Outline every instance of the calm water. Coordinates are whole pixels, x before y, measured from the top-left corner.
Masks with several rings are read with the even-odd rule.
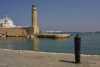
[[[52,52],[68,53],[74,53],[74,38],[76,35],[78,33],[81,38],[81,53],[86,54],[99,54],[100,56],[100,33],[86,33],[72,32],[66,32],[71,34],[73,35],[69,38],[58,39],[44,38],[31,38],[33,39],[22,37],[12,37],[4,38],[0,37],[0,48],[5,49],[20,50],[24,50],[37,51]]]

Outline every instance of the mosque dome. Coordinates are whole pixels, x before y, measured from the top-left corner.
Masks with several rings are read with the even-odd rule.
[[[7,17],[7,16],[6,14],[6,18],[2,19],[0,19],[0,27],[7,28],[11,27],[15,27],[15,25],[14,25],[12,20],[11,19]]]

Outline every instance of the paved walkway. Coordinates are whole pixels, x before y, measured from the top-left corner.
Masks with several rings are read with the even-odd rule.
[[[81,55],[81,62],[82,62],[81,64],[77,64],[73,63],[74,61],[74,56],[73,54],[63,53],[48,53],[42,52],[28,51],[24,51],[20,50],[20,51],[18,50],[14,51],[16,50],[4,49],[0,49],[0,67],[100,67],[100,55]]]

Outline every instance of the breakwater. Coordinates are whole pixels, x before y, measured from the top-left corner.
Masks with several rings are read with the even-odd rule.
[[[67,38],[71,36],[71,34],[39,34],[38,37],[47,38]]]

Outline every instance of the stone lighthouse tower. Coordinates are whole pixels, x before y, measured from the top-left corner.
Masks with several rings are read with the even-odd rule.
[[[38,34],[39,32],[39,27],[37,25],[37,9],[35,4],[33,4],[32,7],[32,26],[34,30],[34,34]]]

